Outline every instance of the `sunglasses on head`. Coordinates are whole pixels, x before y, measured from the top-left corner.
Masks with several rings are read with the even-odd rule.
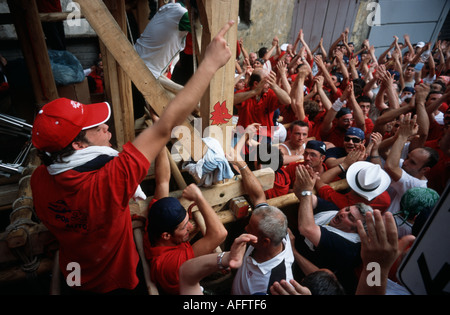
[[[344,140],[345,142],[349,142],[351,141],[356,144],[360,143],[362,141],[361,139],[347,136],[345,136]]]

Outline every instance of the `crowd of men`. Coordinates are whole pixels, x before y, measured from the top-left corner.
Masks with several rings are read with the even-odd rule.
[[[34,123],[32,141],[44,163],[33,174],[31,181],[37,215],[60,242],[59,260],[61,272],[68,277],[67,264],[76,260],[82,266],[81,287],[66,288],[68,293],[140,293],[145,283],[140,258],[133,240],[132,220],[144,220],[146,227],[145,258],[150,267],[150,275],[161,294],[202,294],[201,279],[215,272],[234,269],[230,295],[275,294],[408,294],[395,275],[395,270],[420,229],[418,217],[429,215],[445,189],[449,178],[450,136],[450,110],[447,104],[449,96],[450,41],[411,44],[408,34],[402,44],[395,35],[391,46],[378,57],[367,39],[358,50],[348,39],[350,34],[346,29],[326,52],[321,40],[314,51],[310,49],[301,29],[294,44],[280,44],[277,38],[273,39],[272,46],[248,53],[243,40],[238,43],[234,105],[237,121],[234,146],[228,150],[227,158],[235,173],[241,175],[243,187],[252,209],[245,228],[228,251],[213,252],[229,237],[229,233],[195,183],[184,189],[182,197],[195,203],[205,222],[206,232],[193,243],[189,237],[193,229],[190,214],[177,199],[169,196],[170,162],[165,148],[174,127],[180,124],[193,112],[215,72],[236,55],[230,50],[224,36],[234,22],[228,22],[211,42],[199,67],[160,116],[152,115],[154,123],[119,152],[112,149],[107,123],[112,111],[107,103],[86,105],[66,99],[59,99],[43,106]],[[131,216],[129,201],[143,196],[140,186],[153,160],[155,164],[155,193],[144,216]],[[283,211],[269,204],[269,200],[293,192],[299,201],[296,222],[290,222]],[[268,165],[276,172],[273,188],[265,191],[253,172]],[[382,284],[374,287],[368,286],[366,264],[377,261],[382,267]],[[168,14],[171,7],[177,10],[176,19],[184,19],[186,11],[179,4],[169,3],[161,13]],[[188,32],[175,27],[174,32]],[[153,58],[146,58],[148,68]]]

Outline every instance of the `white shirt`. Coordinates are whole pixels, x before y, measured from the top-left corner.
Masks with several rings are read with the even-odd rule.
[[[185,39],[188,31],[179,31],[179,25],[180,21],[187,10],[178,3],[168,3],[159,9],[155,15],[150,21],[144,31],[136,42],[135,49],[152,73],[156,79],[162,75],[171,62],[185,47]]]
[[[412,176],[402,169],[402,177],[396,182],[392,181],[390,187],[388,188],[388,192],[391,198],[391,203],[387,211],[388,211],[394,214],[400,210],[400,202],[402,197],[405,192],[411,188],[420,187],[427,188],[427,184],[428,180],[422,180]]]
[[[275,273],[281,271],[280,277],[276,278],[275,282],[285,278],[287,282],[293,278],[292,271],[292,265],[294,261],[294,258],[288,233],[283,240],[284,249],[281,253],[269,260],[262,263],[258,263],[251,257],[254,247],[250,245],[244,256],[242,265],[238,270],[234,279],[232,287],[232,295],[239,295],[267,294],[272,284],[270,280],[272,275],[275,276]]]

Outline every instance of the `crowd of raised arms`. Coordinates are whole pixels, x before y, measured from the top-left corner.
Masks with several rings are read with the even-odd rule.
[[[301,29],[294,43],[281,44],[274,37],[271,47],[263,47],[256,52],[249,52],[243,39],[238,41],[236,55],[223,37],[234,24],[231,20],[219,32],[206,49],[202,62],[167,106],[160,117],[152,113],[153,124],[124,146],[120,153],[111,148],[108,126],[111,110],[107,103],[85,105],[66,99],[58,99],[45,105],[34,121],[32,141],[44,163],[32,175],[31,184],[36,214],[60,243],[59,265],[64,276],[68,277],[67,263],[76,261],[82,266],[81,286],[71,288],[63,284],[65,293],[141,293],[146,291],[145,271],[156,285],[160,294],[203,294],[202,279],[216,272],[233,272],[228,294],[239,295],[292,294],[330,295],[341,294],[409,294],[396,275],[399,265],[445,190],[449,177],[450,138],[449,123],[450,41],[411,43],[408,35],[393,36],[391,46],[378,56],[367,39],[358,48],[350,41],[348,28],[326,50],[322,43],[306,43]],[[236,125],[233,146],[226,151],[226,165],[237,175],[241,175],[243,191],[251,207],[251,215],[243,219],[246,227],[236,235],[226,228],[196,183],[186,186],[182,196],[196,205],[206,227],[200,237],[190,240],[193,227],[190,215],[177,198],[169,196],[171,168],[166,147],[174,127],[180,125],[195,109],[217,70],[234,58],[236,66],[233,121]],[[165,67],[157,68],[174,56],[155,61],[159,54],[151,46],[151,31],[151,24],[169,17],[176,21],[170,42],[184,47],[184,36],[190,31],[181,27],[188,11],[177,3],[167,3],[157,12],[136,44],[148,67],[158,76]],[[131,199],[146,198],[139,186],[148,173],[150,163],[155,163],[155,193],[146,211],[138,211]],[[298,209],[295,216],[287,215],[271,202],[293,193],[298,199]],[[254,171],[267,167],[274,169],[274,183],[271,189],[264,190]],[[144,223],[143,256],[135,248],[132,224],[138,221]],[[381,282],[374,286],[369,285],[366,265],[378,263]],[[232,246],[217,250],[227,241]]]

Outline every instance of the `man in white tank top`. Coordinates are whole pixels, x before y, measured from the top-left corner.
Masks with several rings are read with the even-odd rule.
[[[283,154],[284,161],[284,165],[299,161],[304,159],[303,155],[308,136],[309,128],[308,124],[302,121],[294,121],[289,128],[288,140],[278,146]]]
[[[136,50],[156,79],[163,75],[170,64],[178,54],[181,51],[185,48],[185,41],[187,33],[190,31],[190,26],[188,12],[180,3],[172,3],[163,4],[158,11],[150,21],[144,31],[136,42],[135,47]]]

